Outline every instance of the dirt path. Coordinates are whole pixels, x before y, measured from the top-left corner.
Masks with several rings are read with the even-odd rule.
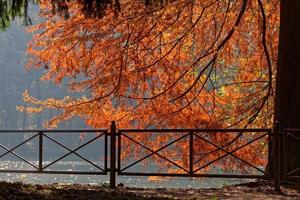
[[[200,199],[216,200],[223,199],[243,199],[252,200],[259,199],[263,200],[274,199],[300,199],[300,187],[290,186],[283,186],[282,188],[283,194],[278,194],[274,192],[272,184],[268,182],[257,182],[225,187],[224,188],[200,189],[154,189],[132,188],[120,187],[114,190],[105,187],[85,185],[80,185],[76,184],[72,185],[61,185],[57,184],[47,185],[34,185],[18,183],[12,183],[0,182],[0,200],[12,200],[16,199],[21,200],[61,200],[65,199],[78,200],[99,200],[101,199],[106,200],[111,200],[115,199],[120,200],[150,200],[185,199],[189,199],[193,200]]]

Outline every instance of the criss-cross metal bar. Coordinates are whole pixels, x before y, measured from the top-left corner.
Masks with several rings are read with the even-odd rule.
[[[136,161],[130,164],[122,169],[120,169],[120,172],[124,171],[129,168],[152,156],[152,155],[156,155],[162,158],[162,159],[167,161],[177,167],[188,173],[190,172],[184,168],[176,163],[172,161],[164,156],[160,155],[158,152],[164,149],[165,149],[175,143],[188,136],[189,136],[189,133],[186,134],[167,144],[160,148],[156,150],[155,151],[151,149],[137,141],[132,138],[121,132],[122,135],[133,142],[146,149],[151,152],[151,153]]]
[[[35,134],[35,135],[31,137],[20,143],[14,147],[10,149],[7,150],[6,148],[7,152],[4,153],[0,155],[0,159],[1,158],[10,153],[11,153],[16,149],[28,142],[37,136],[39,134]]]
[[[7,153],[9,150],[9,153],[10,153],[23,161],[31,166],[36,169],[38,169],[35,165],[28,161],[24,158],[18,154],[13,151],[10,151],[10,150],[10,149],[5,146],[1,144],[0,143],[0,147],[6,150],[7,150]],[[2,155],[1,157],[3,157]]]
[[[47,165],[43,167],[43,170],[50,167],[51,166],[59,161],[72,154],[74,154],[80,158],[87,162],[98,169],[104,172],[106,171],[100,167],[89,160],[85,158],[76,152],[77,151],[82,148],[91,143],[97,139],[103,136],[105,134],[103,133],[99,135],[83,144],[73,150],[67,147],[61,143],[49,136],[45,134],[44,133],[44,137],[45,137],[57,144],[65,149],[69,151],[69,152],[58,158],[52,162]]]
[[[286,136],[289,136],[300,142],[300,135],[298,136],[297,136],[292,133],[288,132],[287,131]]]
[[[266,136],[268,134],[263,134],[265,135],[261,135],[261,136],[254,139],[246,143],[231,151],[230,151],[227,153],[211,161],[200,167],[195,170],[194,169],[194,173],[195,173],[208,166],[224,158],[230,154],[232,154],[237,151],[260,139]],[[264,172],[263,170],[264,173],[265,175],[266,173]],[[195,135],[197,136],[196,133]],[[262,171],[262,170],[258,170],[261,171]]]
[[[292,170],[292,171],[287,173],[286,175],[289,176],[295,174],[296,172],[300,172],[300,168],[299,168]]]
[[[208,140],[203,137],[198,135],[199,134],[195,134],[196,137],[210,144],[211,145],[212,145],[225,152],[227,153],[224,155],[223,156],[225,157],[230,155],[231,156],[245,163],[253,168],[254,168],[264,174],[266,174],[266,172],[258,168],[247,161],[233,154],[238,150],[234,149],[233,152],[231,151],[229,151],[222,147]],[[253,139],[255,140],[253,140],[245,146],[251,145],[250,144],[257,140]],[[260,137],[260,138],[263,137],[267,136],[269,134],[265,134]],[[200,167],[197,171],[204,168],[205,167]],[[208,165],[204,166],[207,167],[207,166]],[[245,147],[244,145],[243,148]],[[212,164],[211,162],[210,164]]]
[[[5,146],[1,144],[0,143],[0,147],[6,150],[6,152],[0,155],[0,159],[1,158],[10,153],[23,161],[31,166],[36,169],[38,169],[38,167],[37,167],[33,164],[18,154],[13,151],[30,141],[36,137],[37,137],[38,134],[36,134],[31,137],[30,137],[24,141],[20,143],[14,147],[10,149]]]
[[[284,156],[283,155],[284,160],[283,165],[284,171],[283,173],[284,179],[294,180],[294,179],[299,181],[300,179],[299,173],[300,171],[300,166],[295,166],[294,165],[295,169],[289,169],[290,167],[288,166],[289,164],[287,153],[288,155],[291,151],[288,145],[289,143],[287,142],[291,139],[292,139],[300,144],[300,129],[290,128],[283,130],[281,135],[283,140],[283,152],[282,152]]]

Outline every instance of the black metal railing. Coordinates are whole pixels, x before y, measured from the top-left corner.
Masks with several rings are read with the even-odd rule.
[[[0,159],[9,154],[14,156],[21,160],[25,163],[29,165],[32,169],[0,169],[0,172],[9,173],[36,173],[59,174],[76,174],[107,175],[107,130],[0,130],[0,134],[4,134],[8,135],[15,134],[22,134],[26,133],[34,135],[17,144],[10,148],[0,143],[0,148],[6,151],[0,155]],[[92,166],[98,170],[91,172],[89,171],[71,171],[55,170],[51,170],[50,167],[62,160],[70,155],[74,155],[81,159]],[[101,167],[88,159],[84,156],[80,155],[77,151],[97,140],[102,139],[100,138],[104,138],[104,147],[102,147],[102,151],[104,152],[104,165],[105,166]],[[85,142],[79,146],[73,149],[69,148],[64,144],[51,136],[51,134],[58,133],[67,133],[71,134],[78,133],[83,133],[81,132],[89,133],[93,133],[94,137]],[[34,140],[37,137],[38,149],[38,160],[37,164],[35,164],[27,159],[26,159],[20,154],[15,152],[17,149],[23,146],[27,143]],[[58,158],[53,161],[48,161],[43,158],[44,148],[45,148],[44,143],[45,138],[59,146],[68,152],[62,155]],[[99,147],[99,152],[101,149],[101,147]]]
[[[297,153],[294,148],[299,148],[300,142],[300,129],[294,129],[288,128],[286,129],[282,129],[281,133],[282,147],[282,155],[283,153],[282,160],[282,170],[281,177],[286,180],[300,180],[300,175],[299,177],[300,171],[300,166],[293,166],[293,168],[292,169],[289,163],[289,155],[292,153],[297,154]],[[294,144],[294,145],[292,150],[290,146],[292,140]],[[300,156],[299,159],[300,161]]]
[[[271,178],[269,174],[264,170],[252,164],[234,153],[261,139],[268,141],[272,134],[270,129],[194,129],[153,129],[149,130],[131,129],[120,129],[116,135],[118,136],[118,175],[143,176],[156,176],[201,177],[235,178]],[[239,161],[261,173],[261,175],[247,174],[221,174],[201,173],[197,173],[203,169],[212,166],[213,164],[228,156],[230,156]],[[199,133],[204,133],[212,135],[217,133],[222,134],[230,133],[233,134],[235,133],[241,135],[249,133],[257,135],[249,141],[233,149],[229,150],[219,144],[208,139]],[[182,173],[172,173],[166,172],[160,173],[147,172],[127,171],[153,156],[157,156],[171,165],[179,169]],[[163,155],[159,153],[172,145],[187,138],[189,147],[187,148],[189,159],[189,163],[187,167],[182,166]],[[154,134],[171,133],[175,134],[178,133],[182,135],[177,138],[167,143],[155,150],[139,141],[130,135],[135,133],[142,134],[150,133]],[[129,164],[123,167],[122,166],[123,160],[121,159],[122,147],[122,142],[123,138],[127,140],[149,152],[149,153]],[[200,166],[196,167],[195,166],[201,159],[195,160],[194,161],[196,153],[194,143],[200,140],[205,143],[214,147],[215,151],[222,151],[224,154]]]
[[[183,177],[200,177],[223,178],[257,178],[270,179],[275,181],[275,189],[279,192],[282,178],[282,167],[280,163],[281,143],[282,135],[300,140],[299,135],[295,135],[293,130],[287,128],[284,133],[277,123],[273,129],[121,129],[117,130],[115,122],[112,122],[110,130],[103,129],[95,130],[0,130],[0,134],[25,133],[31,133],[33,135],[11,147],[0,143],[0,149],[5,151],[0,155],[0,159],[9,154],[10,154],[21,160],[32,168],[28,170],[20,169],[0,169],[0,173],[37,173],[62,174],[107,175],[109,172],[110,180],[110,186],[115,188],[117,175],[142,176],[160,176]],[[246,148],[251,148],[257,141],[262,141],[268,150],[268,155],[265,157],[267,163],[271,158],[271,152],[274,158],[273,167],[274,171],[270,172],[265,170],[262,166],[257,166],[237,153]],[[229,174],[223,173],[212,173],[208,170],[203,172],[203,169],[214,166],[217,162],[229,157],[256,171],[256,173],[241,173],[237,170]],[[71,171],[50,169],[52,166],[70,155],[74,155],[95,168],[97,171],[87,171],[75,170]],[[176,173],[167,171],[163,172],[137,171],[143,161],[154,156],[168,163],[168,165],[178,169]],[[51,134],[82,133],[86,133],[93,134],[93,137],[75,148],[70,148],[62,142],[54,138]],[[103,143],[97,147],[99,151],[104,152],[103,161],[103,165],[99,165],[79,153],[81,149],[88,146],[93,142],[99,140],[103,140]],[[35,139],[38,141],[38,161],[35,163],[23,157],[15,150]],[[138,134],[150,134],[155,135],[174,134],[174,137],[170,137],[165,143],[156,148],[132,136]],[[43,155],[45,147],[44,140],[46,139],[57,145],[68,152],[51,161],[45,159]],[[131,163],[126,163],[121,156],[125,149],[124,142],[127,141],[127,147],[131,145],[135,145],[139,148],[145,150],[146,154],[140,158],[135,158]],[[167,155],[161,153],[174,145],[180,145],[183,141],[186,145],[185,152],[181,151],[180,154],[186,158],[186,164],[179,163]],[[229,142],[225,145],[210,138],[218,134],[227,134],[233,136]],[[212,151],[199,156],[199,142],[212,146]],[[241,143],[235,143],[236,145],[229,148],[225,146],[241,138],[248,138]],[[296,169],[285,173],[284,176],[291,176],[300,169]],[[209,160],[208,155],[217,152],[223,152]],[[283,149],[288,147],[283,145]]]

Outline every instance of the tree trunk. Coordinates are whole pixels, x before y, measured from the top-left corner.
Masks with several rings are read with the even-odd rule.
[[[300,0],[281,0],[280,19],[280,33],[279,42],[278,63],[276,81],[275,113],[274,120],[279,122],[285,128],[296,128],[300,129]],[[292,170],[300,166],[300,142],[290,138],[286,142],[289,150],[282,156],[288,158],[286,164],[287,170]]]

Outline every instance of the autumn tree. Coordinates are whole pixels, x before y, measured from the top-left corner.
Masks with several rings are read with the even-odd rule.
[[[36,57],[32,66],[49,68],[44,78],[53,79],[59,84],[62,78],[71,77],[70,84],[71,89],[76,90],[91,89],[91,96],[88,101],[76,106],[71,106],[67,108],[74,111],[79,107],[104,101],[107,107],[110,101],[105,101],[111,97],[117,102],[111,110],[120,109],[125,106],[129,108],[128,111],[119,111],[114,113],[122,116],[112,118],[117,120],[130,121],[125,117],[130,117],[129,113],[140,114],[139,121],[141,127],[156,125],[162,121],[166,121],[168,117],[176,118],[182,115],[193,117],[189,112],[202,113],[193,120],[187,119],[186,126],[195,127],[200,122],[214,126],[218,124],[225,127],[241,125],[246,126],[255,120],[259,116],[269,118],[272,107],[271,103],[264,108],[272,93],[272,66],[276,60],[276,48],[268,48],[267,43],[272,47],[278,43],[278,13],[274,12],[279,6],[278,2],[272,2],[265,5],[268,9],[261,14],[260,6],[256,1],[228,2],[208,1],[204,3],[197,3],[182,1],[176,1],[161,8],[153,5],[149,7],[142,3],[119,2],[123,12],[117,16],[114,5],[106,9],[107,14],[100,19],[87,17],[83,13],[79,12],[82,8],[80,3],[68,3],[68,10],[70,17],[66,20],[53,15],[51,2],[42,2],[41,6],[44,14],[49,20],[35,27],[46,30],[38,35],[28,50]],[[146,109],[147,104],[160,105],[168,110],[148,114],[158,118],[151,120],[141,120],[147,116],[139,112]],[[263,23],[273,25],[268,32],[263,32]],[[109,66],[119,66],[119,70],[108,71]],[[136,8],[136,13],[127,12],[131,7]],[[267,36],[272,41],[265,41]],[[72,79],[77,76],[81,80]],[[168,121],[164,125],[171,126]],[[36,51],[37,47],[44,49]],[[229,100],[233,104],[228,106]],[[270,124],[263,124],[264,128]],[[110,84],[115,82],[114,87]],[[103,122],[102,126],[108,125]]]
[[[19,107],[21,111],[40,112],[46,109],[60,110],[61,114],[49,121],[48,126],[55,127],[60,122],[75,116],[79,116],[86,120],[86,124],[96,127],[107,127],[111,120],[117,121],[120,127],[192,128],[199,127],[271,127],[274,108],[274,92],[279,32],[279,0],[262,1],[258,0],[230,0],[218,1],[214,0],[198,1],[181,0],[173,1],[153,1],[139,2],[126,0],[118,1],[51,1],[40,1],[41,12],[46,21],[31,28],[36,34],[28,49],[33,58],[29,64],[32,68],[44,68],[46,72],[42,79],[54,80],[57,84],[66,83],[73,92],[88,91],[90,95],[79,98],[66,97],[60,100],[51,98],[44,100],[35,99],[25,92],[24,100],[34,106],[30,107]],[[239,151],[238,155],[249,159],[257,165],[263,165],[266,142],[262,142]],[[216,135],[212,140],[229,149],[251,139],[251,136],[245,137],[241,134],[227,136]],[[204,152],[212,152],[211,147],[198,143]],[[166,139],[161,137],[149,143],[154,145]],[[212,157],[220,156],[220,152],[215,152]],[[177,147],[183,151],[185,146],[181,145]]]

